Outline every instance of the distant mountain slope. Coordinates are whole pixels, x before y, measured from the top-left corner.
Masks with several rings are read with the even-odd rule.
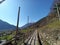
[[[15,29],[16,27],[8,23],[1,20],[0,21],[0,30],[12,29]]]
[[[26,28],[34,24],[35,23],[30,23],[26,24],[20,28],[22,29]]]

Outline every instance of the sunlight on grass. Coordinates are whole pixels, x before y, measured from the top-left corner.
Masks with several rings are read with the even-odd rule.
[[[13,36],[11,35],[8,35],[0,37],[0,40],[9,40],[13,38]]]
[[[46,26],[48,28],[60,28],[60,21],[55,21],[51,23]]]
[[[52,21],[54,22],[51,22],[44,26],[40,28],[40,30],[49,29],[59,29],[60,27],[60,21],[56,20]]]

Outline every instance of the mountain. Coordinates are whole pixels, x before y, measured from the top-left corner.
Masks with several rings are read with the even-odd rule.
[[[20,28],[23,29],[24,29],[34,24],[35,23],[29,23],[25,24],[25,25]]]
[[[8,23],[4,21],[0,20],[0,30],[6,30],[10,29],[11,30],[17,28],[15,26]]]

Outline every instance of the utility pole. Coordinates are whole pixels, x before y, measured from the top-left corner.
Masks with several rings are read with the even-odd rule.
[[[19,6],[18,12],[17,23],[16,31],[15,40],[15,45],[17,45],[17,39],[18,31],[19,27],[18,29],[19,24],[19,20],[20,12],[20,8]]]
[[[16,33],[17,35],[18,31],[19,21],[20,12],[20,8],[19,6],[18,12],[17,23]]]
[[[60,20],[60,16],[58,4],[56,3],[57,12],[58,18],[58,20]]]
[[[56,9],[58,20],[60,20],[60,14],[59,10],[60,2],[59,4],[60,0],[54,0],[54,4],[55,6],[53,8],[55,11]]]
[[[29,24],[29,16],[27,16],[27,24]]]

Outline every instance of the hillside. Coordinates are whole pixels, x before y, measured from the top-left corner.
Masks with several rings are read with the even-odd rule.
[[[11,29],[9,30],[14,29],[17,28],[15,26],[8,23],[4,21],[0,20],[0,30],[4,30],[8,29],[6,30]]]

